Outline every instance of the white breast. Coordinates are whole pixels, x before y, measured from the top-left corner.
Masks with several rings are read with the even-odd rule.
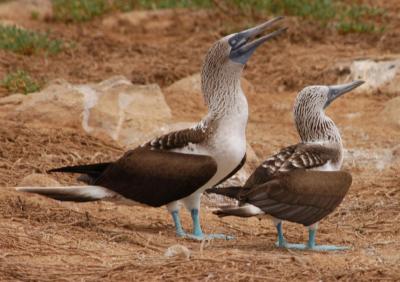
[[[327,162],[327,163],[322,166],[317,167],[310,170],[321,171],[336,171],[340,170],[341,166],[341,163],[334,163],[330,161]]]
[[[231,118],[227,117],[220,121],[218,129],[213,132],[214,134],[208,139],[207,143],[195,144],[190,144],[183,148],[172,150],[181,153],[198,154],[211,156],[217,163],[217,172],[205,185],[199,188],[195,193],[202,193],[204,190],[213,186],[219,182],[234,170],[241,162],[246,152],[246,140],[245,131],[247,120],[247,116],[245,119],[241,119],[236,116]]]

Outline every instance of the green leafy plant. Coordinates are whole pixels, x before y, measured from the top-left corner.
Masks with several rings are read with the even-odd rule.
[[[55,54],[61,51],[63,47],[63,42],[60,40],[53,40],[49,38],[47,34],[38,33],[31,31],[19,28],[15,26],[8,26],[0,25],[0,48],[3,49],[26,55],[37,53],[43,51],[50,54]]]
[[[26,94],[34,92],[40,90],[40,84],[32,78],[29,74],[22,70],[17,70],[17,71],[7,74],[1,82],[1,85],[9,91],[7,92],[14,93],[22,93]]]
[[[161,9],[170,8],[208,8],[212,7],[214,1],[210,0],[138,0],[138,5],[143,8]]]
[[[67,22],[78,22],[87,21],[97,16],[103,15],[109,8],[108,1],[104,0],[52,0],[52,6],[54,18],[55,20]]]
[[[212,0],[52,0],[52,4],[54,19],[58,21],[69,22],[81,22],[88,21],[94,18],[114,10],[126,12],[136,8],[153,9],[176,8],[184,8],[195,7],[206,8],[212,6]]]
[[[136,8],[149,9],[182,8],[210,8],[221,5],[236,13],[240,13],[247,16],[257,14],[264,16],[268,14],[297,16],[306,19],[317,21],[325,26],[334,26],[338,31],[343,33],[352,32],[374,32],[383,30],[382,27],[377,27],[376,19],[384,14],[384,10],[378,9],[363,5],[354,4],[350,5],[343,1],[325,0],[52,0],[54,16],[56,20],[65,21],[80,22],[90,20],[95,17],[114,10],[123,11],[129,11]]]
[[[382,27],[378,27],[376,23],[377,19],[385,16],[385,10],[371,7],[363,5],[353,5],[344,7],[342,12],[339,16],[339,20],[336,26],[337,30],[342,33],[364,33],[381,32],[386,28]]]
[[[301,17],[307,19],[315,20],[324,25],[331,23],[335,26],[337,30],[343,33],[356,32],[373,32],[382,31],[385,27],[377,27],[380,18],[386,14],[383,9],[374,8],[369,6],[354,4],[350,5],[342,1],[324,0],[250,0],[246,1],[240,0],[225,0],[225,3],[233,3],[236,8],[246,13],[250,12],[253,14],[281,14]]]

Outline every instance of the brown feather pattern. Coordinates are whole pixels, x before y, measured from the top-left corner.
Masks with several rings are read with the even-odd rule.
[[[243,204],[248,203],[257,206],[264,212],[280,219],[300,223],[307,226],[319,221],[330,213],[341,203],[351,184],[352,180],[350,173],[341,171],[329,172],[298,170],[281,173],[273,180],[249,189],[243,189],[239,199]]]
[[[144,144],[153,148],[162,149],[167,149],[165,150],[180,148],[187,146],[190,143],[197,144],[195,143],[200,143],[205,141],[209,133],[208,127],[193,127],[195,128],[190,128],[172,132],[161,136],[154,139],[146,144]]]
[[[339,158],[337,147],[335,144],[331,145],[307,144],[301,143],[284,148],[278,153],[269,158],[261,164],[249,178],[244,186],[245,187],[250,187],[264,183],[274,178],[276,173],[285,172],[300,169],[313,169],[324,165],[329,161],[335,162]]]

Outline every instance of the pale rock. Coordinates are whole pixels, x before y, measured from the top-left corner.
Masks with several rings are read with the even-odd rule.
[[[386,102],[385,106],[380,115],[379,115],[382,122],[396,126],[400,129],[400,96],[395,98],[394,98]]]
[[[380,149],[376,148],[372,149],[364,149],[348,148],[350,149],[345,149],[344,154],[344,159],[343,168],[346,169],[356,168],[363,169],[371,169],[380,171],[384,170],[391,165],[394,159],[394,153],[393,149],[386,148],[384,149]]]
[[[61,128],[65,127],[82,129],[86,132],[101,139],[112,139],[124,146],[136,146],[152,138],[159,128],[170,123],[171,112],[158,85],[134,85],[124,77],[117,76],[96,84],[73,85],[63,80],[52,81],[46,88],[39,92],[26,95],[14,95],[0,99],[0,112],[3,118],[18,120],[36,126]]]
[[[79,128],[81,125],[80,117],[82,113],[84,99],[82,94],[71,86],[67,81],[59,80],[52,83],[40,92],[30,94],[25,96],[22,102],[17,105],[13,111],[9,111],[7,117],[10,119],[14,119],[37,125],[43,125],[59,127],[68,127]],[[0,100],[0,106],[6,98],[7,97]]]
[[[191,254],[190,250],[186,247],[182,245],[177,244],[171,246],[165,251],[164,256],[168,258],[176,257],[179,258],[189,259]]]
[[[22,103],[24,98],[27,96],[23,94],[14,94],[12,95],[6,96],[0,99],[0,106],[7,105],[18,105]]]
[[[354,91],[372,93],[379,92],[390,95],[395,95],[399,93],[400,89],[400,58],[395,57],[393,58],[373,59],[357,60],[352,62],[349,67],[350,72],[349,76],[345,79],[346,82],[360,79],[365,81],[365,83]]]
[[[165,9],[166,10],[156,10],[150,11],[146,10],[140,11],[137,10],[118,14],[114,14],[108,17],[104,18],[102,23],[106,28],[110,29],[133,28],[139,28],[144,31],[159,30],[164,30],[172,26],[173,24],[174,11]]]
[[[34,173],[24,177],[19,183],[17,186],[20,187],[27,187],[31,186],[42,187],[55,187],[60,186],[60,183],[52,178],[48,176],[43,174]]]
[[[0,22],[4,22],[13,25],[14,20],[20,22],[21,19],[30,20],[33,14],[37,14],[38,19],[43,19],[52,15],[52,5],[51,0],[15,0],[13,1],[8,1],[0,4]]]

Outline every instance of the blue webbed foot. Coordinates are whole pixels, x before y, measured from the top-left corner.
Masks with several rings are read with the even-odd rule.
[[[305,249],[306,246],[304,244],[288,243],[286,241],[282,243],[280,243],[279,241],[274,244],[279,248],[290,249],[296,249],[301,250]]]
[[[191,209],[191,214],[193,222],[193,234],[187,234],[185,237],[189,239],[198,240],[206,240],[217,239],[230,240],[234,239],[234,237],[229,235],[221,234],[204,234],[202,231],[200,224],[199,217],[199,213],[198,209]]]
[[[279,246],[278,243],[276,245],[279,247],[289,249],[299,250],[310,251],[322,251],[320,252],[329,251],[341,251],[351,249],[348,247],[343,246],[325,245],[317,245],[311,246],[307,244],[290,244],[288,243],[282,246]]]
[[[196,240],[200,241],[205,240],[219,239],[226,240],[231,240],[235,239],[234,236],[227,235],[223,234],[203,234],[199,235],[191,234],[186,234],[185,238],[189,239]]]
[[[317,251],[339,251],[348,250],[351,248],[349,247],[343,246],[325,245],[315,245],[311,247],[309,246],[307,246],[306,250]]]
[[[320,251],[341,251],[351,249],[348,247],[343,246],[325,245],[316,245],[315,243],[315,239],[316,229],[309,229],[309,239],[307,244],[295,244],[287,243],[283,236],[281,223],[280,222],[277,226],[278,234],[278,241],[276,244],[277,247],[289,249],[299,250]]]
[[[351,249],[348,247],[341,246],[327,245],[316,245],[315,242],[316,228],[309,228],[309,239],[307,245],[305,246],[305,250],[316,251],[341,251]]]

